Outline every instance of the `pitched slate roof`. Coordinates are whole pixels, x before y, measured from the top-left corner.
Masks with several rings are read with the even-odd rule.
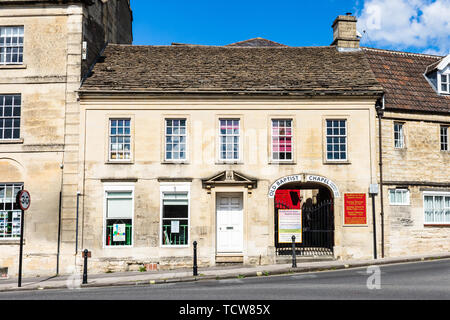
[[[435,91],[427,80],[424,75],[428,67],[433,65],[437,62],[441,61],[443,57],[375,49],[368,48],[364,48],[372,69],[386,93],[385,98],[386,109],[391,110],[408,111],[429,112],[450,113],[450,96],[440,95]]]
[[[206,46],[147,46],[111,45],[104,50],[103,57],[95,66],[90,77],[83,82],[80,92],[124,92],[171,93],[213,93],[319,95],[367,95],[380,94],[382,90],[373,73],[363,51],[353,52],[339,52],[334,46],[330,47],[246,47],[230,46],[226,47]]]

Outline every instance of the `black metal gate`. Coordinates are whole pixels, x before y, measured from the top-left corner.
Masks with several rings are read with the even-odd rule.
[[[332,200],[326,200],[316,205],[308,204],[303,204],[302,209],[302,227],[303,231],[302,236],[302,243],[296,243],[296,254],[302,256],[325,255],[333,255],[334,239],[334,206]],[[279,201],[275,203],[275,245],[277,255],[292,255],[292,244],[280,243],[278,241],[278,211],[281,209],[293,209],[284,203]]]

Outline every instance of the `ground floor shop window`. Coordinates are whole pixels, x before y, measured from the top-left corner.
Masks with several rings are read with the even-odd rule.
[[[163,192],[162,209],[162,245],[166,246],[189,245],[188,233],[189,221],[188,217],[189,213],[189,200],[187,192],[177,193],[171,193]]]
[[[438,193],[434,194],[424,194],[424,204],[425,224],[450,224],[450,193],[443,193],[441,194]]]
[[[106,204],[105,233],[106,237],[105,242],[106,246],[132,246],[133,224],[133,190],[128,190],[106,190],[105,194],[106,198]]]
[[[8,184],[2,183],[0,186],[0,240],[5,239],[15,239],[20,238],[21,226],[21,212],[20,208],[16,204],[16,198],[18,193],[23,189],[23,183],[12,184]]]

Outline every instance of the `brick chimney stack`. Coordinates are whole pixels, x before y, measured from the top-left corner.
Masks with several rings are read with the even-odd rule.
[[[348,51],[355,50],[359,50],[360,46],[360,37],[357,31],[357,18],[350,13],[347,13],[347,15],[341,15],[336,18],[332,26],[334,33],[333,43],[330,45],[337,45],[338,49]]]

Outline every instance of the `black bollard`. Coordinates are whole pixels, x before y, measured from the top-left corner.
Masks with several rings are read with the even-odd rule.
[[[83,278],[83,284],[87,284],[87,264],[89,252],[86,248],[83,252],[84,261]]]
[[[197,241],[194,241],[193,244],[194,249],[193,272],[193,276],[198,276],[197,258]]]
[[[296,250],[295,241],[296,237],[294,236],[292,236],[292,266],[293,268],[297,268],[296,255]]]

